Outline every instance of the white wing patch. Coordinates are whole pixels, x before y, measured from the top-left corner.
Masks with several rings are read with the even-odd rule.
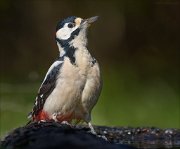
[[[45,81],[48,75],[53,69],[55,67],[64,62],[62,61],[55,61],[48,70],[48,71],[42,83],[42,85]]]

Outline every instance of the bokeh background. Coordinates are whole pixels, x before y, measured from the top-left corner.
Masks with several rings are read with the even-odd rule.
[[[98,0],[25,0],[1,0],[0,3],[0,27],[1,71],[0,75],[1,81],[0,91],[1,93],[0,108],[0,135],[2,136],[15,127],[22,126],[27,122],[27,114],[31,111],[37,91],[50,65],[58,57],[58,50],[55,41],[55,28],[58,21],[73,15],[85,18],[97,15],[100,16],[99,20],[90,27],[88,36],[89,42],[88,46],[91,52],[99,62],[102,70],[104,85],[101,96],[93,111],[92,120],[93,124],[99,125],[118,126],[154,126],[163,128],[168,127],[180,128],[180,28],[180,0],[174,0]]]

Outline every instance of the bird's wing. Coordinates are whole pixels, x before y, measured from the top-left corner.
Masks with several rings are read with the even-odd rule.
[[[37,95],[36,98],[34,105],[34,106],[31,113],[30,113],[28,117],[30,118],[34,116],[38,115],[39,111],[41,111],[43,108],[44,104],[46,100],[53,90],[55,88],[56,84],[56,80],[58,76],[60,69],[63,63],[63,61],[60,61],[58,60],[54,62],[49,69],[45,77],[43,82],[40,87]]]

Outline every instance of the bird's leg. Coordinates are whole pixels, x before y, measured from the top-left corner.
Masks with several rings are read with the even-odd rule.
[[[52,121],[53,119],[56,123],[57,122],[59,121],[58,116],[59,113],[53,113],[52,117]],[[62,123],[60,124],[65,124],[71,126],[71,125],[68,121],[64,120],[60,122]]]
[[[104,140],[108,141],[108,140],[104,135],[100,136],[102,135],[97,135],[97,134],[94,129],[91,123],[89,122],[88,121],[88,125],[91,131],[91,133],[99,137],[104,139]]]
[[[65,125],[73,126],[69,123],[72,119],[72,113],[63,114],[59,113],[57,113],[56,118],[56,120],[62,124],[67,124]]]
[[[94,129],[91,123],[89,122],[88,121],[88,125],[90,129],[92,134],[97,135],[97,134]]]
[[[57,113],[53,113],[52,118],[55,122],[59,121],[57,119]]]

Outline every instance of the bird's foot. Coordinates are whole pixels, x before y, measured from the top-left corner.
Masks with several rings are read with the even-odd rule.
[[[64,124],[69,126],[72,127],[72,125],[67,121],[62,121],[61,124]]]
[[[94,129],[91,123],[89,121],[88,125],[90,129],[90,132],[95,135],[97,135],[97,134]]]
[[[58,113],[57,115],[57,113],[53,113],[52,117],[52,121],[53,119],[56,123],[58,121],[57,118]]]
[[[94,135],[96,135],[96,136],[105,140],[107,141],[109,140],[105,137],[107,136],[102,135],[98,135],[97,134],[93,127],[91,123],[89,121],[88,125],[90,129],[90,132]]]
[[[105,137],[107,136],[101,135],[97,135],[98,137],[104,139],[106,141],[107,141],[109,140]]]
[[[46,120],[41,120],[37,122],[39,123],[38,124],[46,122]]]

